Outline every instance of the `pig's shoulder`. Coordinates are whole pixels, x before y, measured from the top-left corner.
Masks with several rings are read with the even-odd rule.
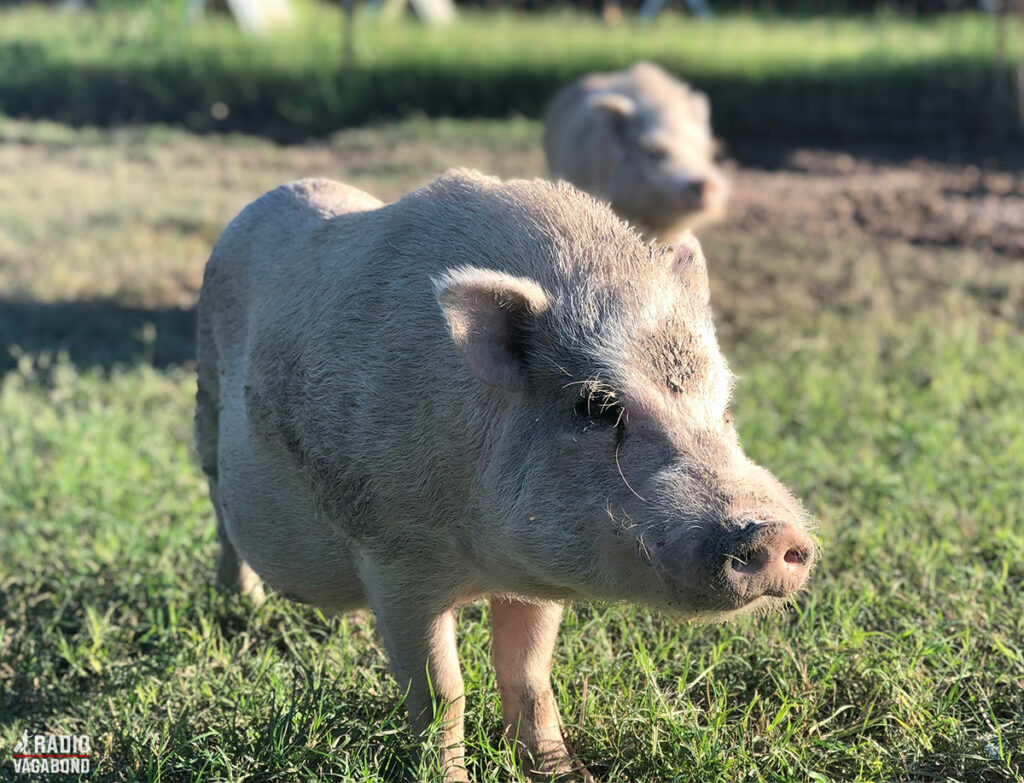
[[[335,231],[334,226],[347,221],[345,216],[357,216],[382,206],[382,202],[359,189],[326,179],[302,179],[275,188],[248,205],[224,230],[206,267],[204,287],[211,288],[227,285],[234,292],[246,287],[249,280],[264,279],[264,285],[278,285],[277,275],[290,268],[291,282],[296,283],[313,258],[318,256],[318,246],[328,244],[318,241],[325,231]],[[306,252],[299,252],[301,248],[313,248]]]
[[[324,178],[307,178],[282,185],[264,194],[244,208],[225,230],[219,244],[219,249],[225,251],[231,248],[245,249],[255,244],[274,245],[278,242],[294,243],[316,231],[326,222],[334,218],[370,211],[383,205],[380,200],[356,188]]]
[[[325,178],[307,178],[285,184],[267,193],[252,205],[262,207],[261,211],[295,210],[301,212],[310,212],[318,217],[327,218],[350,213],[368,211],[382,206],[382,202],[375,197],[357,188]]]

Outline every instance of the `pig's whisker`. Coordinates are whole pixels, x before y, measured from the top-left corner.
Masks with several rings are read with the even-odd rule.
[[[637,550],[636,554],[638,559],[647,564],[650,565],[652,560],[651,554],[641,534],[636,538]]]
[[[615,460],[618,471],[623,481],[632,494],[634,494],[637,498],[646,503],[646,499],[634,490],[626,478],[622,470],[619,458],[620,445],[617,445],[615,451]]]
[[[638,526],[624,509],[619,516],[613,511],[610,498],[605,503],[605,511],[611,521],[613,530],[617,533],[626,532]]]
[[[564,375],[572,377],[572,374],[562,366],[552,357],[542,353],[538,352],[534,355],[538,358],[548,362]]]

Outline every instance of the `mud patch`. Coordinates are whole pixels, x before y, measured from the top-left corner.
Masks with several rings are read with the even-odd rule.
[[[920,246],[967,246],[1009,255],[1024,253],[1024,172],[989,170],[977,165],[957,165],[917,159],[902,165],[879,163],[849,154],[806,150],[789,155],[780,169],[732,168],[733,194],[729,224],[755,234],[799,231],[817,238],[898,239]]]

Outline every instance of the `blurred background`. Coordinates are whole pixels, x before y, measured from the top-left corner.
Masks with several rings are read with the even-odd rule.
[[[1024,146],[1024,18],[1018,0],[895,2],[794,2],[645,3],[493,2],[456,4],[378,0],[338,5],[307,0],[180,0],[69,0],[57,4],[0,2],[0,112],[6,215],[0,226],[0,284],[9,295],[36,302],[116,296],[118,302],[187,306],[194,300],[204,259],[222,227],[245,202],[281,181],[313,173],[345,179],[388,199],[425,182],[449,165],[471,165],[505,176],[543,176],[539,119],[557,88],[581,74],[652,60],[709,94],[713,126],[727,164],[740,167],[731,220],[745,232],[808,236],[853,232],[946,248],[962,240],[1007,252],[1021,249],[1021,189],[1016,175]],[[70,348],[91,337],[76,326],[77,303],[63,319],[2,321],[6,341],[28,350]],[[177,346],[172,329],[156,329],[155,359],[182,358],[190,353],[191,332]],[[118,327],[112,344],[130,338]],[[754,170],[788,171],[767,178]]]
[[[209,251],[229,219],[263,191],[304,175],[329,176],[393,200],[454,165],[508,177],[545,176],[541,115],[554,91],[580,74],[653,60],[707,93],[732,197],[725,221],[701,228],[720,340],[740,381],[733,411],[748,453],[791,485],[819,521],[825,556],[811,587],[790,614],[701,629],[626,607],[576,607],[566,617],[555,678],[572,741],[601,779],[640,781],[1017,781],[1024,768],[1024,104],[1024,13],[1019,0],[730,0],[602,3],[539,0],[336,4],[311,0],[101,0],[47,4],[0,1],[0,746],[12,746],[23,730],[90,733],[95,780],[398,780],[424,776],[371,624],[324,616],[275,596],[260,610],[210,591],[216,547],[212,513],[191,447],[195,303]],[[505,758],[483,606],[471,606],[461,624],[475,775],[483,781],[516,779]]]
[[[670,0],[655,17],[639,16],[638,0],[575,3],[515,0],[461,3],[456,24],[425,26],[394,2],[352,0],[354,7],[300,0],[240,0],[234,5],[258,10],[233,16],[222,0],[151,0],[144,2],[82,0],[85,6],[5,3],[2,34],[0,104],[7,115],[49,119],[70,124],[165,123],[200,131],[239,131],[289,143],[332,133],[340,128],[410,116],[537,118],[553,89],[582,72],[621,68],[642,57],[656,61],[707,91],[714,107],[716,129],[726,142],[837,143],[869,141],[967,147],[1022,141],[1020,0],[885,2],[862,0],[726,0],[707,7],[699,0],[697,17],[679,0]],[[272,32],[246,36],[234,20],[274,18],[273,9],[285,8],[289,18],[255,24]]]

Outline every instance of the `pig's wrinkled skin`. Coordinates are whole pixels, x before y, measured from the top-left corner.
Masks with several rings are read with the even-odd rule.
[[[727,197],[728,183],[714,163],[715,144],[710,127],[710,107],[707,97],[651,63],[640,62],[626,71],[590,74],[568,85],[553,98],[546,112],[544,141],[550,173],[611,204],[614,210],[649,237],[671,242],[686,230],[723,215]]]
[[[550,681],[550,661],[564,600],[639,601],[678,616],[716,618],[779,606],[804,585],[816,554],[800,506],[770,474],[744,456],[726,411],[734,380],[717,345],[710,313],[705,263],[696,240],[686,235],[675,248],[647,246],[605,206],[565,184],[528,181],[501,182],[472,172],[453,172],[387,207],[360,191],[325,180],[305,180],[275,189],[246,208],[224,232],[207,266],[199,307],[197,443],[220,525],[220,579],[260,597],[262,582],[332,612],[371,606],[417,731],[443,709],[442,762],[448,780],[464,780],[463,684],[456,655],[455,607],[477,596],[491,598],[495,662],[507,733],[529,774],[544,779],[557,772],[590,779],[566,744]]]

